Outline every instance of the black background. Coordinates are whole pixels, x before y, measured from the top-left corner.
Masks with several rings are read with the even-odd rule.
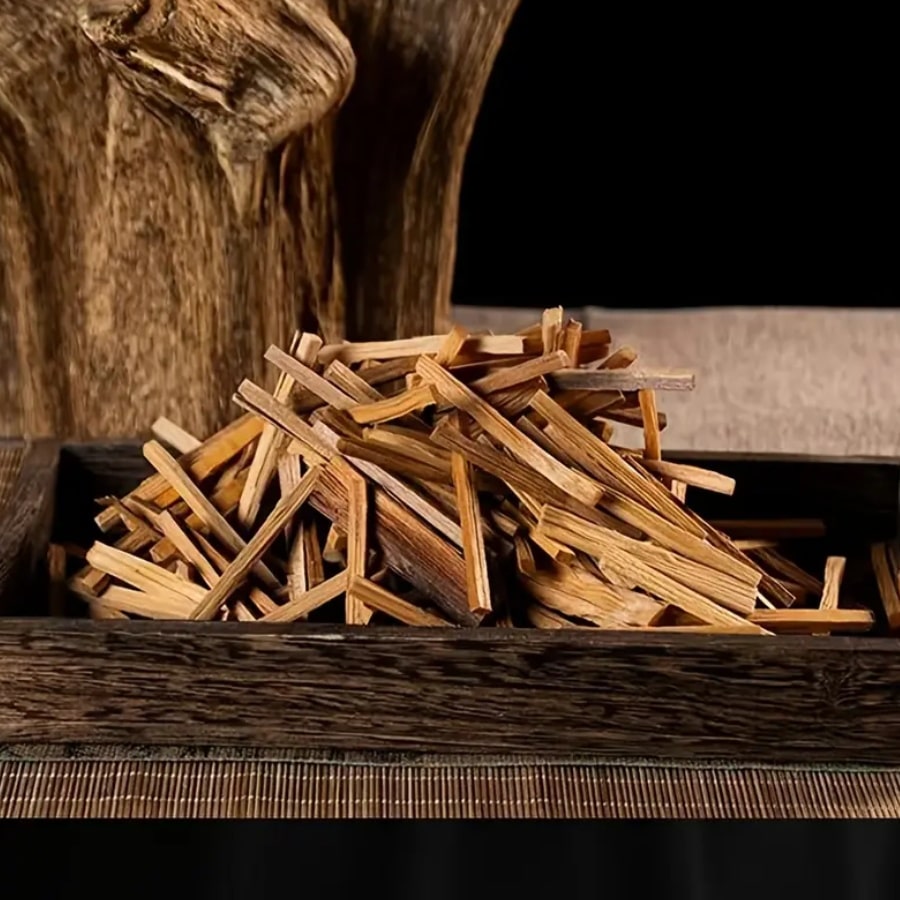
[[[501,50],[474,133],[464,173],[455,302],[522,305],[593,303],[626,307],[736,304],[894,306],[898,298],[894,260],[897,244],[897,53],[888,46],[887,20],[843,6],[830,17],[823,7],[804,15],[779,7],[721,5],[714,10],[692,11],[681,5],[553,3],[548,0],[524,0]]]

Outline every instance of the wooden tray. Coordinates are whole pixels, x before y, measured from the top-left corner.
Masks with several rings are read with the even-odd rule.
[[[0,742],[69,741],[260,746],[522,754],[562,754],[812,762],[900,762],[900,641],[885,638],[725,637],[522,630],[394,629],[299,624],[275,626],[236,623],[114,622],[48,618],[43,560],[48,539],[89,541],[94,496],[127,491],[148,473],[137,443],[66,445],[45,441],[30,445],[0,518],[0,672]],[[738,489],[733,499],[692,493],[692,504],[708,518],[813,516],[827,521],[830,544],[844,552],[897,535],[900,463],[894,461],[670,454],[671,458],[702,463],[737,477]]]

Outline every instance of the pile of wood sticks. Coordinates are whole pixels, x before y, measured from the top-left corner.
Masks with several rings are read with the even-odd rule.
[[[712,471],[665,461],[659,445],[666,418],[657,408],[658,392],[694,388],[691,372],[641,370],[631,347],[613,348],[608,330],[587,330],[554,307],[531,327],[512,335],[472,334],[457,325],[448,334],[385,342],[325,344],[316,334],[298,333],[288,348],[270,347],[264,358],[279,372],[273,392],[244,380],[233,397],[246,414],[202,442],[166,420],[159,420],[143,454],[156,472],[123,498],[105,497],[96,523],[103,532],[125,531],[120,537],[94,543],[70,585],[95,616],[281,622],[304,620],[423,626],[477,625],[507,627],[641,629],[757,634],[854,632],[872,628],[871,610],[841,607],[838,594],[844,562],[830,559],[822,582],[799,569],[766,543],[735,539],[691,511],[686,491],[733,492],[734,481]],[[615,428],[643,428],[642,451],[615,445]]]

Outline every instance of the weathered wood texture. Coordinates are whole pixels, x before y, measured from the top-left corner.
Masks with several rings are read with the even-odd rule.
[[[59,443],[49,439],[44,439],[25,446],[23,459],[14,485],[5,492],[4,502],[0,509],[0,616],[28,612],[29,599],[47,594],[45,557],[54,520],[59,452]]]
[[[726,757],[743,760],[900,762],[900,715],[893,700],[900,671],[900,647],[896,640],[728,637],[496,630],[387,629],[216,623],[128,623],[10,620],[0,628],[0,741],[72,741],[242,745],[519,753],[585,753],[671,757]]]
[[[286,343],[293,328],[320,325],[327,337],[390,338],[430,332],[448,310],[460,179],[464,156],[490,68],[518,0],[250,0],[88,0],[0,0],[0,435],[117,436],[139,434],[157,415],[169,415],[194,433],[207,434],[230,418],[230,395],[243,376],[265,384],[273,380],[262,359],[268,343]]]

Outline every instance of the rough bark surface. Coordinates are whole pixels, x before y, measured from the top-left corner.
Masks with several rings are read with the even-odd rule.
[[[431,331],[448,310],[462,161],[491,65],[517,0],[201,0],[0,0],[0,434],[100,437],[142,433],[155,415],[167,415],[203,435],[234,416],[229,396],[242,377],[271,382],[261,357],[269,342],[286,342],[295,326],[320,327],[330,340],[348,334],[383,338]]]

